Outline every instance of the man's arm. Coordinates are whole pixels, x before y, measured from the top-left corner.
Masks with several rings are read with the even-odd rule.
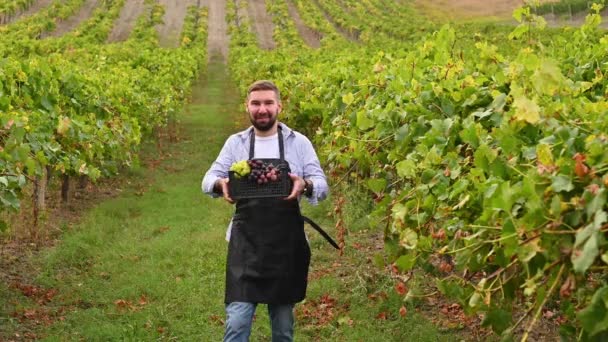
[[[329,193],[329,189],[325,174],[321,167],[320,162],[312,144],[308,138],[305,137],[305,142],[302,147],[303,169],[303,178],[306,183],[304,187],[304,194],[311,204],[317,204],[317,202],[325,199]]]
[[[232,143],[233,144],[233,139],[231,136],[225,143],[217,158],[213,163],[203,178],[201,186],[203,192],[213,197],[219,197],[226,193],[227,196],[227,187],[228,171],[234,160]]]

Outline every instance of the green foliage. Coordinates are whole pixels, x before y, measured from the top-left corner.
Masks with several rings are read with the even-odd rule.
[[[3,145],[0,151],[0,210],[18,209],[23,190],[32,179],[43,174],[43,168],[62,174],[87,176],[94,180],[101,176],[115,175],[120,168],[132,165],[142,136],[166,125],[189,97],[191,83],[198,74],[206,55],[207,11],[189,8],[181,47],[174,49],[159,49],[156,28],[164,10],[158,4],[152,8],[150,14],[141,16],[130,39],[124,43],[101,45],[112,27],[107,24],[117,16],[124,1],[103,2],[106,11],[99,11],[80,28],[86,30],[96,23],[105,23],[92,32],[82,35],[76,33],[60,38],[37,41],[31,50],[10,49],[15,46],[27,46],[30,36],[18,25],[10,26],[0,33],[7,42],[14,38],[14,44],[2,44],[5,57],[0,60],[0,136]],[[43,16],[57,16],[55,12],[42,12],[27,20],[36,23]],[[61,6],[77,6],[71,2]],[[66,46],[71,46],[68,51],[61,50]]]
[[[606,71],[608,38],[597,28],[601,17],[593,12],[579,30],[545,30],[545,22],[527,7],[513,13],[521,24],[512,31],[469,25],[444,26],[422,37],[414,24],[398,26],[400,33],[390,34],[372,23],[378,1],[350,2],[342,9],[332,0],[318,4],[342,29],[356,31],[362,44],[336,41],[319,51],[293,50],[285,46],[273,52],[261,51],[246,38],[245,28],[234,28],[230,68],[243,89],[256,78],[274,79],[283,91],[288,122],[315,139],[320,156],[334,178],[365,185],[375,203],[369,217],[384,224],[389,258],[403,272],[417,265],[448,278],[436,282],[440,291],[459,302],[469,313],[486,312],[486,324],[499,334],[510,335],[514,322],[511,318],[515,300],[535,314],[558,297],[573,308],[582,309],[596,290],[585,279],[605,267],[606,243],[606,188],[608,184],[608,112]],[[582,325],[572,309],[566,311],[569,322],[562,330],[579,329],[596,334],[606,328]],[[482,277],[474,282],[460,275],[464,272]],[[395,38],[410,34],[414,41],[408,44]],[[430,262],[439,257],[439,265]]]

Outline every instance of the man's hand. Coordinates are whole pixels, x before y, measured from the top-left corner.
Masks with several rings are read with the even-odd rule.
[[[292,173],[288,173],[293,183],[293,186],[292,191],[289,196],[285,198],[285,200],[289,200],[296,199],[299,195],[303,193],[305,187],[305,183],[304,179]]]
[[[219,194],[220,190],[223,196],[224,200],[226,200],[228,203],[233,204],[236,202],[230,197],[228,184],[229,180],[228,178],[221,178],[215,181],[214,188]]]

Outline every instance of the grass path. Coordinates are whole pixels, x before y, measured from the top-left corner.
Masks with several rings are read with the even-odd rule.
[[[18,301],[10,324],[18,325],[18,317],[51,317],[53,324],[46,326],[42,322],[36,330],[37,337],[50,341],[110,341],[119,340],[138,341],[169,340],[192,341],[220,341],[223,334],[224,307],[223,302],[225,257],[227,244],[224,240],[225,229],[233,208],[222,200],[214,200],[200,193],[200,182],[203,174],[217,155],[226,137],[244,125],[241,100],[228,77],[224,64],[212,60],[205,80],[193,88],[193,101],[180,116],[180,142],[164,147],[162,159],[155,155],[154,146],[145,147],[141,167],[128,175],[121,196],[101,203],[87,213],[77,226],[67,228],[59,245],[33,259],[32,263],[39,271],[35,286],[58,291],[49,301],[34,296],[26,297],[14,292],[11,301]],[[313,254],[308,300],[297,306],[296,341],[454,341],[453,336],[438,332],[436,327],[413,312],[403,319],[398,313],[402,298],[393,291],[394,282],[380,270],[373,271],[365,253],[349,247],[342,258],[314,231],[307,229]],[[263,306],[258,309],[251,341],[271,341],[266,310]],[[326,227],[334,226],[326,213],[331,210],[331,202],[327,200],[323,206],[303,208],[305,213]],[[348,236],[352,241],[369,242],[369,233],[361,230]],[[382,312],[385,319],[377,319]]]

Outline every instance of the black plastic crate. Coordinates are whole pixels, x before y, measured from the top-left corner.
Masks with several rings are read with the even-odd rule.
[[[235,176],[235,172],[229,170],[229,188],[230,196],[233,200],[255,198],[287,197],[291,193],[293,185],[292,181],[286,169],[279,167],[281,172],[278,180],[260,184],[255,182],[249,181],[248,177],[238,178]]]

